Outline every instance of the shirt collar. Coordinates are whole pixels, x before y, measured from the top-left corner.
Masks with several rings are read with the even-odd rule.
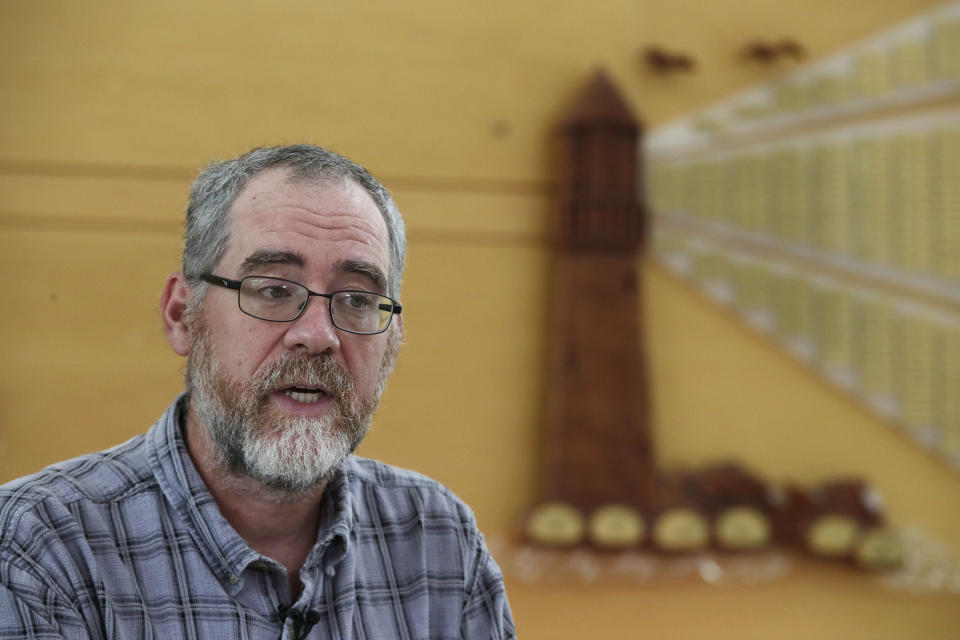
[[[154,474],[165,496],[181,521],[178,525],[186,528],[214,574],[224,585],[237,585],[241,574],[249,564],[264,558],[241,538],[223,516],[190,457],[184,437],[184,423],[188,399],[185,393],[179,396],[147,433],[148,455],[154,470]],[[350,488],[350,473],[345,473],[342,464],[334,472],[324,492],[321,519],[317,540],[302,569],[309,570],[316,568],[322,560],[328,565],[337,563],[350,551],[354,517],[353,503]],[[329,547],[331,554],[325,553]]]

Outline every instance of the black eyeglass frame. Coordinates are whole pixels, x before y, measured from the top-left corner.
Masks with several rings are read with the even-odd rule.
[[[268,322],[293,322],[301,316],[307,307],[311,296],[326,298],[328,302],[328,310],[331,320],[336,328],[345,332],[358,335],[377,335],[385,332],[391,325],[393,316],[401,313],[402,305],[388,296],[364,290],[340,290],[329,293],[314,292],[296,281],[270,276],[251,275],[238,280],[229,279],[212,273],[201,274],[201,279],[213,285],[238,291],[237,301],[239,310],[246,315]],[[251,278],[267,278],[296,285],[302,288],[307,292],[307,296],[294,318],[287,320],[275,320],[254,315],[243,309],[240,303],[240,292],[243,281]],[[342,293],[359,293],[376,296],[390,300],[391,305],[379,304],[379,310],[391,312],[390,319],[382,330],[371,332],[363,332],[355,331],[341,327],[336,321],[332,306],[333,296]]]

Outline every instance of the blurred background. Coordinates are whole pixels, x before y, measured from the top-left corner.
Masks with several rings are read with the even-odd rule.
[[[911,591],[843,567],[799,562],[774,582],[716,584],[696,576],[637,580],[533,579],[518,570],[513,535],[523,511],[538,497],[550,286],[548,227],[556,178],[556,126],[594,71],[602,66],[647,128],[647,174],[653,230],[650,252],[639,260],[656,456],[665,469],[734,458],[772,480],[812,483],[839,476],[862,476],[884,496],[890,521],[951,549],[960,546],[960,401],[957,397],[960,237],[957,214],[960,20],[956,6],[921,0],[716,0],[409,2],[77,2],[0,2],[0,269],[6,279],[0,340],[0,483],[54,462],[116,444],[148,429],[182,387],[183,361],[169,351],[157,307],[162,283],[179,265],[182,221],[189,182],[208,160],[235,156],[254,146],[307,141],[333,149],[365,165],[391,189],[408,223],[409,251],[402,298],[408,340],[361,454],[433,475],[470,503],[504,567],[520,636],[528,639],[647,638],[954,638],[960,635],[960,562],[939,566],[940,580]],[[690,64],[656,63],[657,56]]]

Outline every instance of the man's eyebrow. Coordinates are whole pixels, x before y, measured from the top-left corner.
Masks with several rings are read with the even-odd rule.
[[[387,277],[383,270],[375,264],[367,262],[354,260],[340,260],[335,266],[336,270],[345,274],[358,274],[367,278],[374,284],[378,291],[385,291],[387,286]]]
[[[277,264],[286,265],[291,265],[302,267],[307,263],[302,255],[298,253],[287,251],[268,249],[258,249],[246,258],[241,265],[240,270],[242,274],[249,274],[263,268],[264,266]]]

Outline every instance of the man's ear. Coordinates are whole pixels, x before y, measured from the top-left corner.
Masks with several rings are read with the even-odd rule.
[[[190,348],[189,329],[185,317],[185,311],[194,291],[181,272],[175,272],[168,277],[162,293],[160,305],[164,328],[168,341],[175,353],[182,356],[188,355]]]

